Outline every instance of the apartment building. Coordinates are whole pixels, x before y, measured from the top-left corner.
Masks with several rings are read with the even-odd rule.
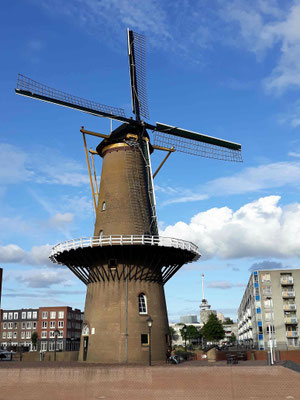
[[[19,346],[28,347],[31,351],[32,347],[31,337],[33,332],[37,331],[37,326],[39,314],[39,309],[16,309],[14,310],[1,310],[0,338],[0,345],[5,348],[9,346]]]
[[[53,351],[56,342],[56,349],[62,351],[79,350],[82,324],[82,312],[78,309],[73,309],[67,306],[62,306],[60,307],[39,307],[39,313],[40,317],[38,323],[38,328],[37,330],[39,338],[41,351]]]
[[[246,289],[243,296],[238,312],[238,339],[244,343],[252,344],[262,350],[267,349],[271,345],[279,349],[299,349],[299,333],[297,312],[300,310],[300,269],[283,270],[264,270],[254,271],[251,275]]]
[[[79,350],[83,313],[78,309],[73,309],[67,306],[59,307],[41,307],[37,309],[28,309],[0,310],[0,348],[15,347],[23,347],[29,350],[33,350],[31,338],[33,332],[37,332],[38,336],[38,344],[36,350],[49,351],[53,351],[56,341],[56,349],[63,351]]]

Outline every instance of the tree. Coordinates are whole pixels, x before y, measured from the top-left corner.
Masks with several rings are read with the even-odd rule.
[[[192,339],[196,340],[200,338],[201,336],[201,334],[196,327],[192,325],[188,325],[187,327],[186,325],[187,330],[186,334],[186,338],[189,342],[190,344]],[[185,340],[185,336],[183,328],[181,330],[180,328],[180,333],[183,340]]]
[[[223,323],[223,324],[227,325],[231,325],[234,324],[233,320],[231,319],[232,318],[226,317]]]
[[[33,332],[31,336],[32,346],[33,344],[33,349],[36,349],[37,344],[38,340],[38,334],[37,332]]]
[[[201,332],[204,338],[208,341],[215,342],[220,340],[224,338],[225,336],[225,332],[222,323],[220,322],[215,314],[210,314],[210,315],[206,324],[202,327]]]
[[[235,343],[237,339],[235,334],[233,332],[229,338],[230,343]]]

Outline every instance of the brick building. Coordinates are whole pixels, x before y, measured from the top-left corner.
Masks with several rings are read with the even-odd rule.
[[[57,343],[57,350],[67,351],[74,350],[79,350],[80,339],[81,335],[82,317],[82,312],[78,309],[71,310],[73,308],[66,306],[60,307],[39,307],[40,316],[37,330],[40,343],[40,349],[43,351],[53,351],[55,344],[55,334],[57,337],[56,339]]]
[[[33,332],[38,332],[38,344],[37,349],[44,351],[53,351],[56,339],[56,348],[63,351],[78,350],[80,341],[82,321],[82,312],[77,309],[72,310],[72,308],[67,306],[59,307],[41,307],[37,309],[0,310],[0,345],[2,348],[13,347],[23,347],[33,351],[31,337]]]

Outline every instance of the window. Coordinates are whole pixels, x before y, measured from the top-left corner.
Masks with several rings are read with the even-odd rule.
[[[50,328],[55,328],[55,321],[50,321]]]
[[[26,312],[22,312],[22,319],[26,319]]]
[[[14,332],[13,334],[13,338],[16,339],[17,339],[17,332]]]
[[[41,351],[47,351],[47,342],[41,342]]]
[[[7,327],[7,323],[3,323],[3,329],[6,329]]]
[[[21,339],[25,339],[25,332],[21,332]]]
[[[31,339],[31,331],[26,331],[26,339]]]
[[[101,211],[105,211],[106,209],[106,203],[107,202],[103,201]]]
[[[18,323],[16,322],[14,322],[14,329],[17,329],[18,327]]]
[[[13,318],[13,314],[14,313],[10,312],[8,314],[8,319],[12,320]]]
[[[42,321],[42,329],[48,328],[47,327],[47,321]]]
[[[270,321],[274,319],[274,313],[272,312],[267,312],[269,313],[265,313],[265,321]]]
[[[57,344],[57,350],[63,350],[63,342],[62,341],[58,341]]]
[[[63,328],[64,326],[64,321],[58,321],[58,326],[59,328]]]
[[[269,308],[273,305],[272,303],[272,299],[270,298],[266,298],[264,301],[264,306],[265,308]]]
[[[51,312],[50,313],[50,319],[55,319],[56,317],[56,313],[57,312],[53,311]]]
[[[12,329],[13,325],[12,327],[12,322],[8,322],[8,329]]]
[[[64,331],[60,331],[58,336],[59,338],[63,338]]]
[[[42,317],[43,319],[47,319],[48,317],[48,312],[42,312]]]
[[[7,320],[7,313],[3,313],[3,320]]]
[[[49,336],[50,338],[54,338],[54,331],[50,331],[49,334]]]
[[[141,334],[141,345],[149,345],[149,339],[148,334]]]
[[[33,323],[33,329],[36,329],[37,327],[37,323],[35,320]]]
[[[42,331],[41,334],[41,338],[47,338],[47,331]]]
[[[58,317],[59,319],[63,319],[64,317],[64,311],[59,311],[58,313]]]
[[[275,329],[274,325],[268,325],[266,329],[266,330],[268,334],[271,330],[271,333],[275,333]]]
[[[99,234],[100,238],[101,240],[103,236],[103,230],[100,230]]]
[[[32,314],[32,318],[35,319],[37,319],[37,311],[34,311]]]
[[[142,314],[147,314],[147,305],[146,298],[145,294],[141,293],[138,298],[139,304],[139,313]]]
[[[18,319],[18,312],[14,312],[14,319]]]
[[[12,332],[7,332],[7,336],[8,340],[10,338],[12,338]]]
[[[263,273],[261,276],[261,280],[262,282],[271,281],[270,273]]]
[[[4,340],[6,337],[6,332],[3,332],[2,337]]]
[[[26,323],[24,322],[22,322],[22,329],[25,329],[26,327]]]
[[[30,321],[29,323],[27,320],[26,325],[26,329],[31,329],[32,325]]]
[[[30,311],[31,312],[27,312],[27,319],[31,319],[32,317],[32,312]]]
[[[50,342],[49,343],[49,351],[54,351],[54,343],[56,342],[52,341]]]

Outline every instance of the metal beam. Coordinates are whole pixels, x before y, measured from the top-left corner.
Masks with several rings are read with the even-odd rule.
[[[165,157],[164,159],[159,166],[153,175],[153,180],[158,173],[169,157],[173,151],[176,151],[172,149],[174,149],[173,146]]]

